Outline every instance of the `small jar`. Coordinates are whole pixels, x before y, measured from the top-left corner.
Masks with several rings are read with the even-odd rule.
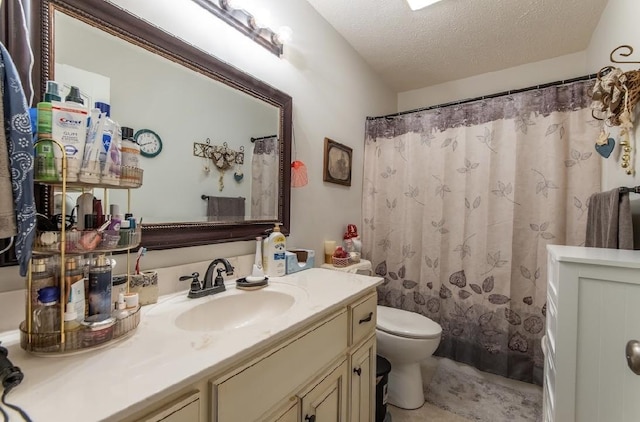
[[[113,276],[112,279],[111,300],[112,304],[112,310],[117,309],[116,305],[119,299],[119,294],[123,294],[123,295],[127,293],[127,275],[120,275],[118,276]]]

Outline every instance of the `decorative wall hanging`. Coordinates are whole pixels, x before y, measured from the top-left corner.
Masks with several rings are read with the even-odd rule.
[[[219,170],[220,174],[219,181],[219,189],[221,192],[224,188],[224,175],[227,170],[237,165],[240,166],[244,163],[244,146],[240,146],[239,151],[230,148],[226,142],[221,145],[212,145],[210,139],[206,138],[205,143],[194,142],[193,147],[193,155],[197,157],[203,157],[212,161],[215,168]],[[243,177],[242,169],[234,174],[235,180],[239,182]],[[205,166],[205,173],[208,173],[208,166]]]
[[[634,175],[634,147],[633,130],[634,110],[640,99],[640,70],[633,70],[625,72],[621,69],[611,66],[605,66],[597,73],[597,80],[592,91],[592,115],[595,119],[602,120],[606,126],[620,126],[621,166],[628,175]],[[615,146],[615,141],[603,128],[602,132],[596,142],[596,151],[605,158],[609,157]],[[628,45],[621,45],[613,50],[610,55],[611,63],[633,63],[640,64],[640,61],[627,60],[616,58],[616,55],[627,58],[633,54],[634,48]]]
[[[351,148],[325,137],[324,150],[323,180],[329,182],[347,186],[351,186],[352,149]]]

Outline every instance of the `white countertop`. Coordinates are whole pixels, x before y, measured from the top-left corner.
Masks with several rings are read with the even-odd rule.
[[[286,292],[296,298],[293,306],[282,315],[247,326],[226,331],[193,332],[180,329],[173,323],[179,314],[195,306],[223,296],[215,295],[199,299],[188,299],[185,292],[161,297],[157,304],[143,307],[140,325],[131,336],[104,349],[73,356],[39,357],[28,354],[20,348],[18,331],[0,333],[0,341],[9,351],[9,359],[24,372],[24,381],[7,395],[7,401],[23,408],[35,422],[74,421],[117,421],[152,404],[152,400],[157,400],[206,376],[226,368],[247,356],[258,347],[264,346],[285,337],[312,320],[344,305],[383,280],[379,278],[315,268],[282,277],[272,277],[266,290]],[[231,282],[226,293],[220,295],[237,294],[251,295],[253,291],[238,291]],[[10,413],[12,421],[22,419],[15,413]]]
[[[554,258],[556,261],[582,263],[598,265],[614,265],[619,267],[634,268],[640,268],[640,250],[626,250],[584,247],[570,246],[552,245],[548,245],[547,250],[550,256]]]

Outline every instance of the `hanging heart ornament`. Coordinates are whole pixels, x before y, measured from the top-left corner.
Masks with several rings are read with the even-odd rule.
[[[243,178],[244,175],[243,174],[241,171],[238,171],[234,173],[234,177],[235,181],[240,182]]]
[[[596,143],[595,148],[596,150],[602,157],[607,158],[610,156],[615,146],[615,140],[612,138],[607,138],[607,142],[602,144]]]

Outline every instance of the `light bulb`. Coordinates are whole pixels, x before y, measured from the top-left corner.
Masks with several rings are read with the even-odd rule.
[[[271,20],[271,15],[269,11],[263,8],[261,8],[256,11],[253,15],[255,21],[255,25],[260,28],[266,28],[270,26]]]
[[[291,42],[293,33],[293,31],[290,27],[286,26],[282,26],[278,28],[277,35],[278,39],[280,43],[285,44]]]

